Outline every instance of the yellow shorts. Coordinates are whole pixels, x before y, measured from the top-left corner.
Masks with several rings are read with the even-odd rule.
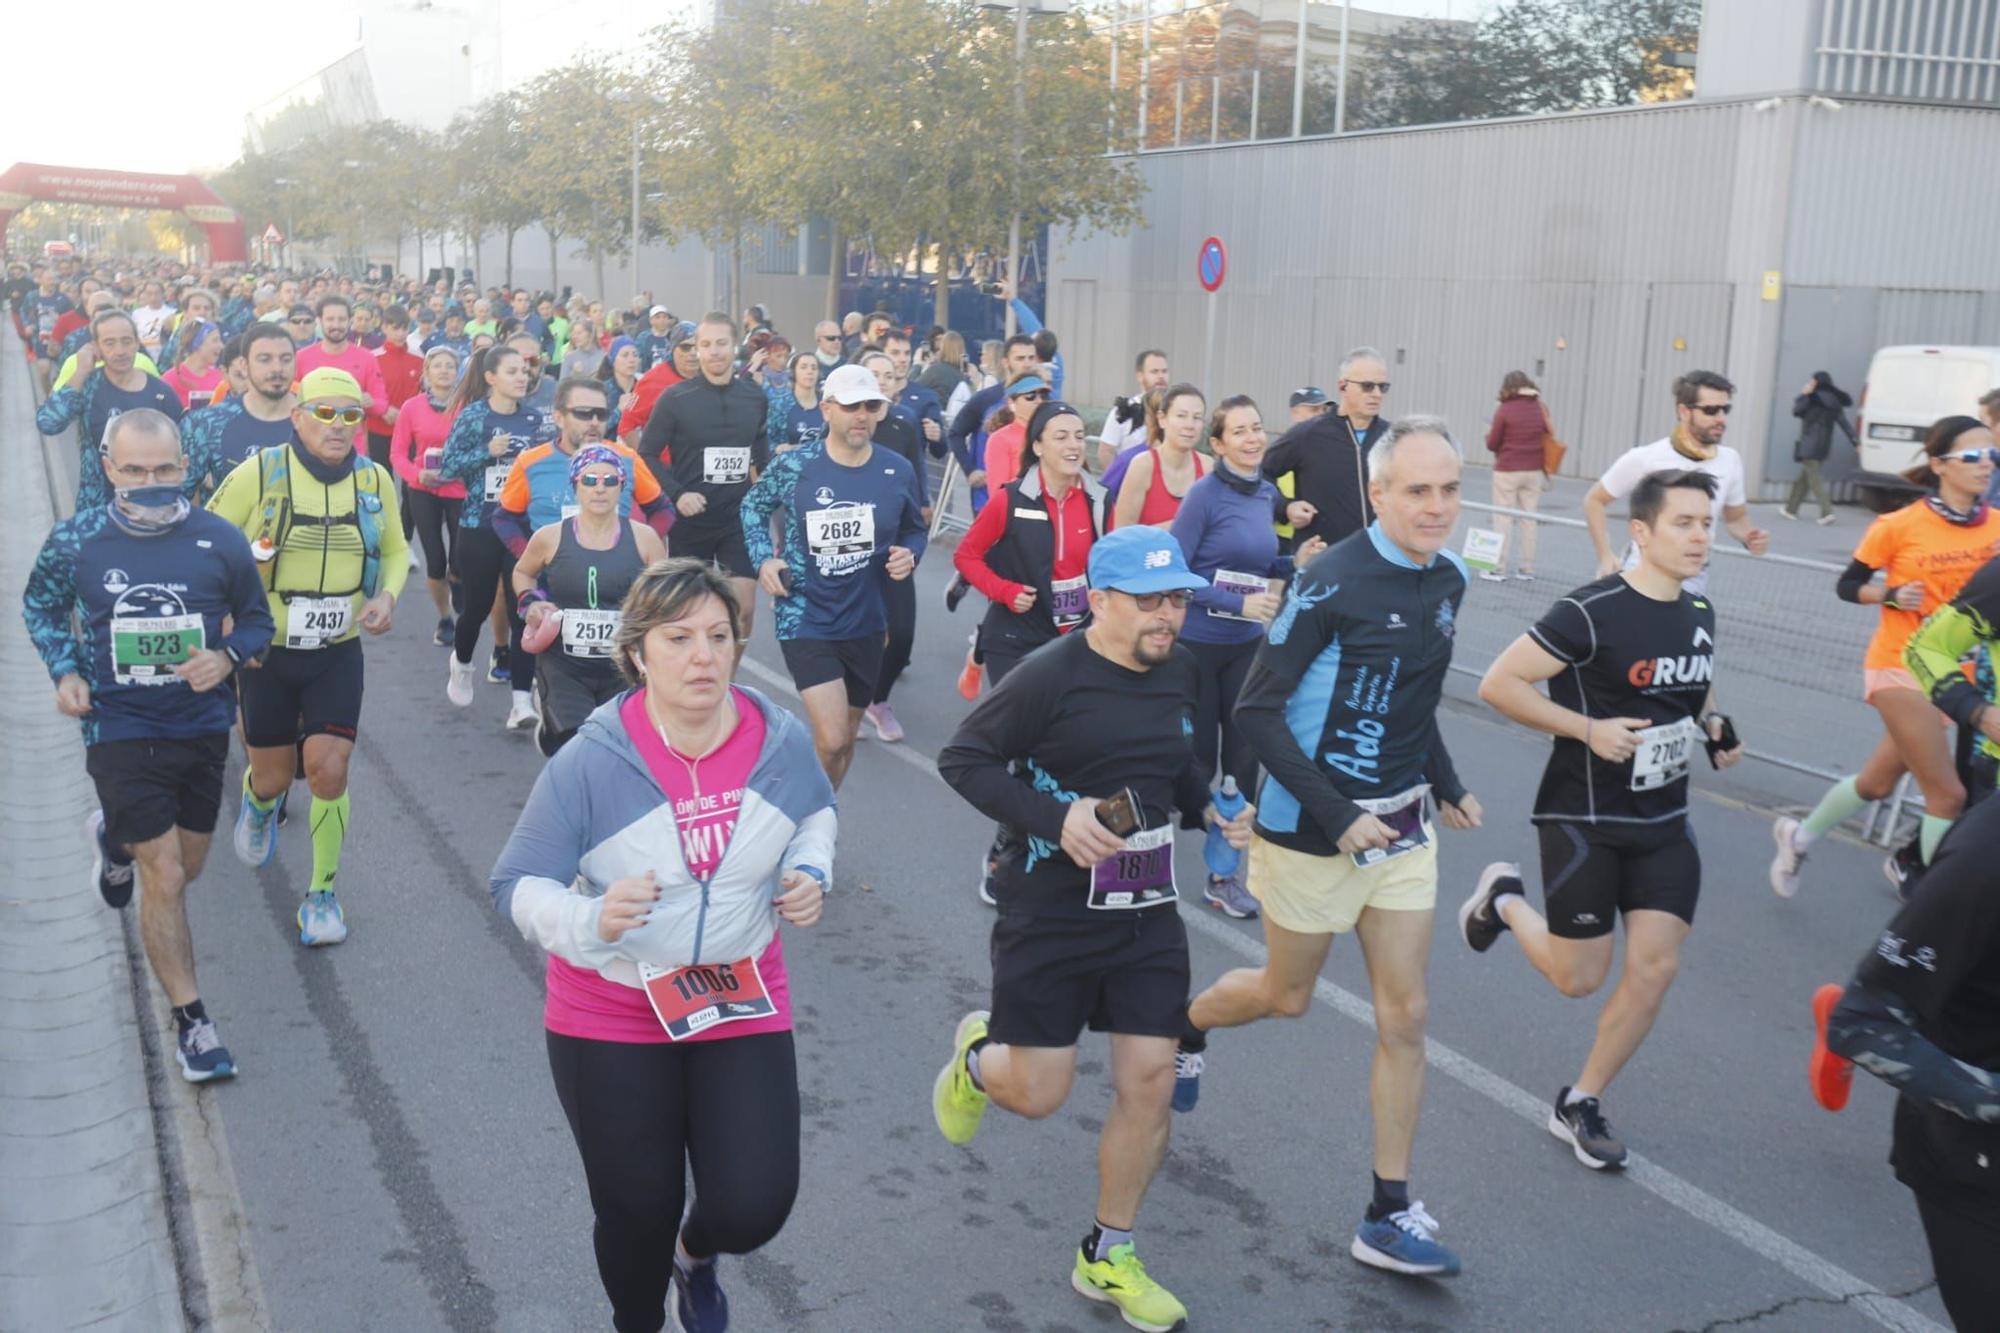
[[[1337,934],[1351,931],[1365,907],[1389,911],[1429,911],[1435,908],[1437,879],[1435,831],[1426,825],[1430,840],[1424,847],[1362,869],[1346,853],[1325,857],[1286,849],[1254,835],[1248,855],[1247,889],[1261,904],[1268,919],[1282,928],[1299,934]]]

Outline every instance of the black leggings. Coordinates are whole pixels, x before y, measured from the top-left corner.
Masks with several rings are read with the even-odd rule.
[[[873,696],[873,702],[878,704],[887,702],[892,688],[911,660],[916,628],[917,602],[915,574],[908,579],[888,581],[886,592],[888,625],[886,646]]]
[[[1958,1330],[1992,1329],[2000,1308],[2000,1269],[1994,1258],[2000,1255],[2000,1199],[1983,1202],[1983,1206],[1965,1207],[1971,1200],[1934,1198],[1918,1192],[1916,1200],[1932,1258],[1941,1300]]]
[[[462,587],[461,608],[455,631],[455,654],[459,662],[470,663],[496,596],[504,598],[510,627],[510,668],[512,689],[526,691],[531,687],[535,661],[521,643],[525,626],[519,616],[510,580],[516,561],[492,529],[461,529],[454,554]]]
[[[618,1333],[654,1333],[665,1325],[665,1302],[677,1231],[687,1251],[698,1258],[751,1252],[774,1238],[789,1217],[800,1175],[800,1104],[792,1033],[782,1032],[677,1044],[636,1044],[573,1038],[549,1032],[546,1041],[555,1086],[582,1157],[595,1218],[593,1239],[599,1269]],[[687,1172],[691,1166],[696,1202],[683,1228]]]
[[[423,551],[426,575],[431,580],[445,579],[458,543],[463,499],[442,497],[420,489],[406,488],[403,512]]]
[[[1193,742],[1196,759],[1205,782],[1212,785],[1217,776],[1217,762],[1220,755],[1221,774],[1235,777],[1239,791],[1252,794],[1256,789],[1258,767],[1248,738],[1232,717],[1259,640],[1236,645],[1195,642],[1182,638],[1181,643],[1192,652],[1198,667],[1198,694],[1193,726]]]

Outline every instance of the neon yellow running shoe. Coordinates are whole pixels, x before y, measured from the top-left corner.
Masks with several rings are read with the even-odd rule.
[[[972,1044],[987,1035],[989,1012],[976,1009],[966,1014],[960,1021],[955,1032],[951,1058],[936,1078],[933,1094],[934,1117],[943,1136],[953,1145],[964,1146],[976,1136],[989,1101],[987,1095],[974,1085],[966,1068],[967,1053]]]
[[[1091,1262],[1080,1246],[1071,1278],[1073,1289],[1090,1300],[1116,1304],[1127,1324],[1146,1333],[1165,1333],[1182,1325],[1188,1313],[1180,1301],[1150,1277],[1129,1241],[1112,1247],[1106,1260]]]

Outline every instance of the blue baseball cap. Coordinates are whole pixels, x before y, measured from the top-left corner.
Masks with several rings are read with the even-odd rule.
[[[1116,530],[1098,539],[1090,551],[1087,573],[1090,586],[1097,589],[1116,590],[1134,595],[1179,590],[1191,590],[1209,586],[1208,580],[1191,572],[1180,545],[1166,529],[1144,525],[1134,525]]]

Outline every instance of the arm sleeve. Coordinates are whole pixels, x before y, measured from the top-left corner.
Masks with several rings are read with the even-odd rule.
[[[960,541],[953,555],[954,568],[972,585],[991,600],[1002,605],[1009,605],[1025,586],[1000,577],[987,562],[987,554],[1005,532],[1008,504],[1004,495],[994,498],[981,509],[971,527]]]
[[[1311,604],[1299,605],[1304,583],[1294,583],[1281,616],[1292,614],[1288,632],[1267,639],[1258,647],[1233,715],[1260,763],[1298,800],[1304,810],[1330,840],[1337,840],[1363,811],[1339,792],[1294,737],[1286,718],[1286,705],[1306,670],[1328,647],[1338,642],[1338,617],[1329,595]]]
[[[580,762],[560,763],[552,759],[541,771],[520,816],[488,879],[496,908],[509,916],[526,939],[574,965],[597,970],[619,956],[619,945],[604,942],[596,931],[602,909],[601,898],[582,895],[573,888],[589,835],[590,797],[580,772]]]
[[[1052,658],[1022,662],[968,715],[939,757],[938,768],[945,781],[982,814],[1010,827],[1058,844],[1069,802],[1036,788],[1009,769],[1012,763],[1030,758],[1059,702],[1061,681],[1048,680]]]
[[[1992,642],[1996,636],[1996,616],[2000,616],[2000,561],[1989,561],[1971,578],[1954,601],[1926,618],[1906,643],[1904,663],[1935,705],[1961,726],[1968,726],[1986,700],[1959,668],[1960,660],[1982,642]]]
[[[1917,1031],[1912,1014],[1890,997],[1856,980],[1848,986],[1827,1025],[1828,1048],[1911,1097],[1972,1121],[2000,1125],[2000,1076],[1953,1058]]]
[[[41,435],[58,435],[76,420],[81,411],[82,399],[80,391],[76,387],[65,386],[50,394],[36,412],[36,423]]]
[[[771,533],[770,517],[781,509],[789,510],[800,467],[801,451],[790,451],[778,456],[775,462],[745,493],[740,506],[740,519],[750,565],[753,571],[760,571],[765,562],[779,557]]]
[[[78,646],[73,626],[76,548],[67,524],[58,524],[41,546],[23,594],[23,617],[32,641],[53,682],[78,671]]]
[[[1843,601],[1859,604],[1859,591],[1872,580],[1876,570],[1861,559],[1853,559],[1836,581],[1835,594]]]
[[[275,627],[266,590],[247,542],[239,533],[229,557],[229,592],[232,621],[231,632],[224,637],[220,645],[239,664],[249,660],[269,646],[274,636]]]
[[[440,472],[443,477],[466,483],[469,490],[491,460],[485,445],[483,427],[485,416],[484,404],[475,403],[460,411],[453,420],[446,439]],[[470,497],[467,503],[477,503],[477,497]]]

